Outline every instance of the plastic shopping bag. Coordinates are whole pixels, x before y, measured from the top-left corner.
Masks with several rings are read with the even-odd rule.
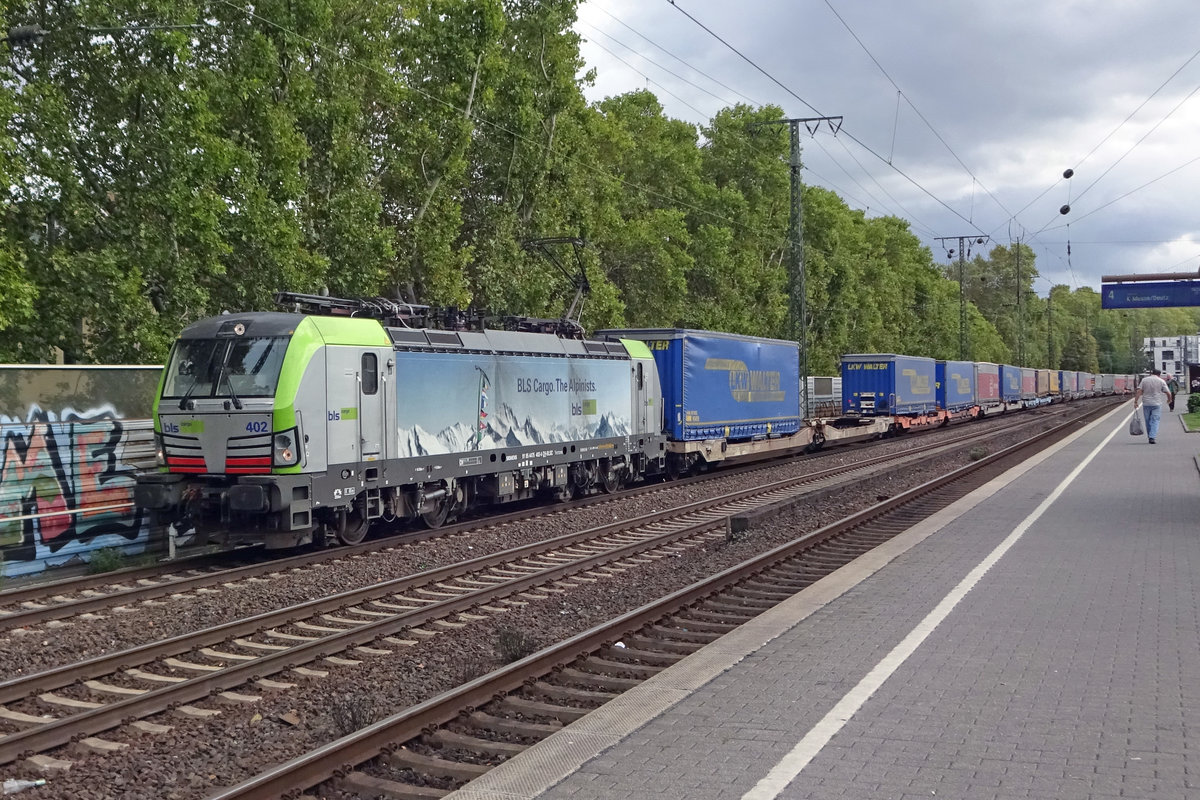
[[[1129,431],[1132,436],[1140,436],[1144,435],[1143,416],[1141,406],[1135,406],[1134,412],[1130,420]]]

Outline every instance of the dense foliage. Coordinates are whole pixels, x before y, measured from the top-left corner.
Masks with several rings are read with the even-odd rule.
[[[669,118],[649,91],[636,91],[589,105],[583,97],[575,0],[270,0],[249,5],[228,0],[15,0],[0,11],[0,28],[33,23],[50,32],[41,43],[0,47],[0,190],[4,195],[0,255],[0,361],[123,362],[158,362],[183,324],[225,309],[268,309],[275,290],[387,296],[439,305],[471,305],[541,316],[562,314],[574,290],[552,266],[521,248],[524,239],[578,235],[591,243],[585,258],[592,290],[582,316],[586,326],[688,326],[770,336],[788,334],[788,136],[782,127],[753,125],[785,116],[780,108],[727,107],[702,127]],[[811,373],[830,374],[843,352],[890,351],[953,359],[959,348],[958,266],[940,267],[902,219],[865,217],[826,189],[805,187],[803,205]],[[1033,293],[1036,270],[1032,250],[1001,246],[974,256],[964,272],[971,358],[1108,371],[1131,370],[1139,337],[1193,331],[1198,320],[1190,312],[1101,313],[1095,292],[1058,286],[1045,299]]]

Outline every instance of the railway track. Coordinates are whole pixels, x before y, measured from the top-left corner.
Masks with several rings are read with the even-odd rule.
[[[1027,457],[1030,451],[1062,438],[1109,409],[1101,408],[899,495],[644,606],[264,772],[240,784],[210,795],[210,800],[249,800],[291,796],[333,779],[337,791],[423,800],[436,800],[580,718],[847,563],[965,495]],[[366,765],[364,769],[348,770],[346,765]]]
[[[275,578],[290,571],[401,547],[437,536],[471,535],[482,529],[498,527],[553,514],[561,514],[625,498],[663,492],[698,483],[752,473],[771,468],[771,464],[753,463],[669,483],[658,483],[629,489],[614,495],[596,495],[557,506],[533,505],[497,516],[469,520],[434,530],[416,531],[329,550],[306,552],[280,558],[264,558],[262,551],[254,551],[249,563],[223,568],[222,556],[206,555],[186,561],[122,571],[104,575],[90,575],[0,592],[0,632],[121,608],[123,612],[149,601],[254,579]],[[999,425],[983,430],[964,430],[955,436],[921,446],[928,450],[976,441],[1043,419],[1047,414],[1029,414],[999,420]],[[1049,406],[1044,411],[1050,414],[1063,413],[1072,406]],[[884,456],[862,462],[868,464],[889,458]]]
[[[352,665],[355,650],[374,655],[412,643],[412,637],[433,635],[424,625],[462,625],[460,617],[479,619],[479,614],[502,613],[512,597],[544,598],[537,591],[560,591],[575,581],[602,580],[636,566],[640,558],[660,558],[726,535],[725,520],[737,513],[804,494],[923,458],[924,451],[883,456],[696,502],[681,507],[570,534],[437,569],[376,584],[99,657],[0,682],[0,721],[18,729],[0,738],[0,764],[96,735],[119,725],[174,709],[202,718],[214,712],[190,705],[211,696],[230,703],[255,701],[243,691],[277,691],[292,687],[273,678],[286,671],[295,679],[324,676],[307,665],[318,661],[330,666]],[[95,750],[104,751],[105,742],[90,740]],[[60,716],[35,712],[52,707]]]
[[[323,677],[322,671],[354,662],[355,652],[374,655],[412,645],[413,637],[429,636],[437,625],[452,628],[570,587],[573,581],[602,581],[645,563],[726,536],[725,520],[745,510],[811,491],[814,484],[853,480],[853,476],[922,458],[925,453],[913,451],[773,483],[767,486],[699,502],[639,520],[620,522],[327,598],[10,681],[0,684],[0,721],[17,730],[0,738],[0,764],[75,741],[102,752],[108,744],[94,735],[170,709],[203,716],[217,712],[189,705],[209,697],[235,705],[254,701],[253,693],[286,691],[290,684],[274,678],[286,672],[289,680]],[[937,449],[961,447],[980,436],[969,436],[938,444]],[[43,712],[49,706],[61,715],[48,720]]]

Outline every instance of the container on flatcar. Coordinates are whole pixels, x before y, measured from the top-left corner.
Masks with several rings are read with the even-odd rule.
[[[936,361],[937,404],[940,408],[952,412],[960,411],[974,406],[976,402],[975,366],[973,362],[965,361]]]
[[[1022,369],[1012,365],[1004,364],[999,366],[1000,372],[1000,389],[1003,402],[1008,403],[1020,401],[1022,394]]]
[[[1050,369],[1035,369],[1036,393],[1037,397],[1042,398],[1050,397],[1054,392],[1054,386],[1056,375],[1052,378]]]
[[[1000,379],[1000,366],[996,364],[987,362],[974,362],[974,372],[977,402],[983,407],[997,405],[1001,402]]]
[[[666,432],[675,442],[720,439],[735,441],[796,433],[803,425],[803,411],[800,406],[798,343],[743,335],[683,329],[598,330],[595,335],[644,341],[654,356],[662,388]]]
[[[1037,370],[1034,368],[1021,368],[1021,400],[1027,400],[1036,399],[1037,395]]]
[[[842,386],[842,408],[844,413],[870,416],[893,415],[912,415],[936,411],[936,365],[934,359],[892,354],[850,354],[842,356],[841,364]]]
[[[807,381],[807,407],[805,416],[810,419],[816,419],[828,417],[835,417],[841,415],[841,389],[842,381],[840,376],[808,376]]]
[[[1078,372],[1078,385],[1080,393],[1086,397],[1094,394],[1095,384],[1095,374],[1084,372]]]
[[[1080,395],[1079,379],[1081,374],[1075,371],[1069,370],[1062,370],[1060,374],[1060,380],[1064,397],[1075,398]]]
[[[1115,380],[1116,376],[1113,374],[1106,373],[1099,375],[1100,382],[1099,385],[1099,393],[1106,395],[1110,395],[1114,393],[1115,389]]]

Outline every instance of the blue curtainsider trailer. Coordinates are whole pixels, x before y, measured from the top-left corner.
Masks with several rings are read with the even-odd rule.
[[[888,354],[849,354],[842,357],[841,366],[843,397],[843,413],[867,416],[924,414],[937,411],[936,380],[936,362],[930,358]]]
[[[1014,403],[1020,401],[1022,396],[1022,369],[1008,364],[1001,364],[1000,369],[1000,384],[1001,398],[1004,403]]]
[[[937,402],[939,407],[950,412],[956,412],[973,407],[976,403],[975,364],[969,361],[938,361],[936,365],[937,391]]]
[[[597,330],[596,336],[644,340],[656,360],[663,396],[667,437],[675,441],[696,441],[721,438],[731,441],[749,440],[797,433],[804,425],[800,401],[798,343],[743,335],[684,329]]]

